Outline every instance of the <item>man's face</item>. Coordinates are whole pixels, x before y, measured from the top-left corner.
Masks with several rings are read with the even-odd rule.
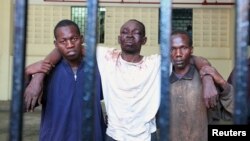
[[[142,29],[142,28],[140,24],[134,21],[129,21],[122,26],[120,30],[120,36],[118,36],[118,41],[121,46],[122,51],[126,52],[127,53],[133,54],[140,53],[141,47],[143,45],[146,43],[146,38],[144,34],[143,36]]]
[[[175,69],[179,70],[183,70],[184,69],[189,65],[190,61],[190,56],[191,58],[193,48],[188,44],[189,39],[187,35],[181,34],[171,35],[171,60],[175,68]]]
[[[68,60],[69,61],[76,61],[80,59],[81,58],[82,50],[82,46],[83,40],[82,36],[77,33],[77,28],[71,25],[70,26],[66,26],[60,27],[56,30],[56,35],[57,39],[55,41],[55,45],[58,49],[64,58]]]

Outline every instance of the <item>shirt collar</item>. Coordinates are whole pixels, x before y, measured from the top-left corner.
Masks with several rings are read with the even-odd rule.
[[[174,72],[174,68],[173,71],[170,76],[170,83],[173,83],[177,81],[182,79],[185,80],[192,80],[195,72],[195,68],[194,65],[191,64],[189,70],[188,71],[183,77],[179,78],[178,78]]]

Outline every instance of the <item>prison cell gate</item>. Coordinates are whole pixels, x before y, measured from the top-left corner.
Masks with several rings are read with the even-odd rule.
[[[12,79],[12,96],[9,135],[9,141],[22,141],[23,107],[24,77],[24,72],[26,48],[26,37],[28,0],[16,0],[15,6],[14,41],[14,50],[13,69],[14,71]],[[236,73],[235,78],[236,82],[234,86],[235,88],[235,101],[234,120],[234,124],[247,124],[247,76],[246,78],[247,70],[247,46],[248,34],[247,30],[249,26],[248,15],[249,4],[248,0],[236,0],[236,22],[236,29],[235,59]],[[171,9],[172,5],[171,1],[165,0],[161,0],[160,11],[161,16],[160,23],[160,35],[161,65],[161,103],[159,111],[160,113],[159,121],[160,125],[160,141],[169,141],[169,103],[170,105],[169,96],[169,66],[170,62],[169,57],[170,35],[171,27]],[[84,69],[87,77],[85,80],[89,83],[84,84],[83,88],[86,89],[83,99],[86,104],[82,109],[84,112],[95,113],[90,111],[93,110],[93,93],[95,68],[96,62],[95,58],[96,46],[96,25],[97,17],[98,0],[88,0],[87,2],[88,14],[86,39],[85,39],[87,47],[86,64]],[[83,141],[91,141],[93,134],[93,115],[91,114],[84,117],[83,122],[87,130],[83,134]]]

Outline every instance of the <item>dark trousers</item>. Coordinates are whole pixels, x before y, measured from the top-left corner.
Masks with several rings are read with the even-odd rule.
[[[157,133],[155,132],[153,133],[151,133],[151,141],[158,141],[157,137]],[[105,141],[118,141],[114,139],[106,134],[106,138]]]

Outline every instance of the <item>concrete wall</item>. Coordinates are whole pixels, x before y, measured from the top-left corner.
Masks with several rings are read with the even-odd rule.
[[[13,28],[13,18],[12,20],[13,14],[12,10],[13,8],[12,1],[7,0],[0,0],[0,100],[6,100],[11,99],[10,91],[11,85],[11,74],[12,74],[10,70],[11,66],[11,59],[13,43],[13,32],[12,34]]]

